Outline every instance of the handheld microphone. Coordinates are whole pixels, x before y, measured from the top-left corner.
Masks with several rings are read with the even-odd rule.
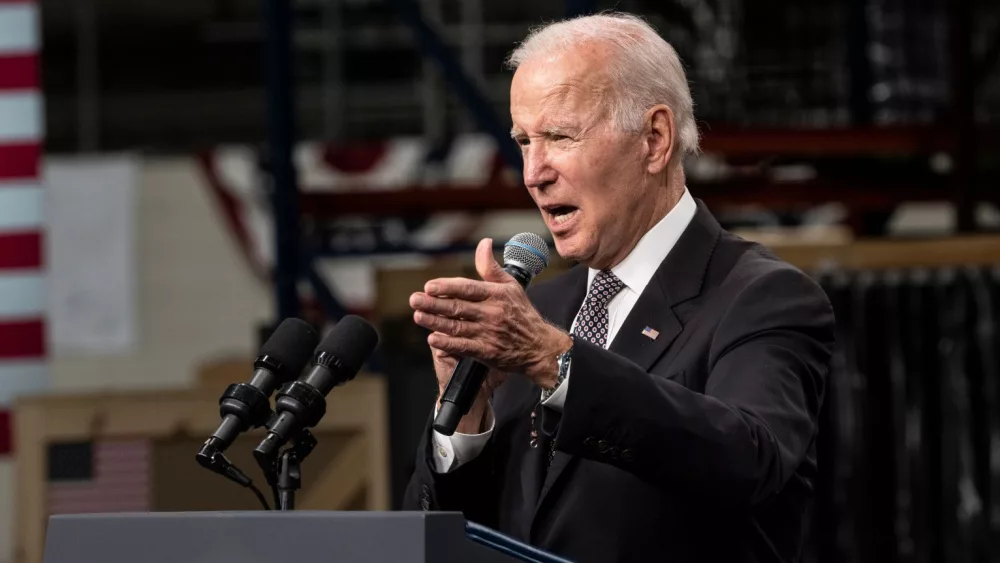
[[[368,321],[353,315],[347,315],[340,320],[316,348],[312,368],[300,379],[286,384],[281,388],[275,402],[275,414],[267,423],[268,434],[254,451],[255,458],[263,468],[277,456],[278,449],[303,429],[315,426],[326,413],[326,396],[332,389],[353,379],[362,366],[365,360],[376,348],[379,338],[377,331]]]
[[[222,421],[217,429],[207,440],[197,454],[196,459],[203,466],[240,482],[245,478],[236,473],[222,454],[233,442],[239,434],[253,428],[264,426],[271,414],[270,397],[281,384],[297,377],[305,366],[312,351],[319,339],[314,329],[302,320],[291,318],[283,321],[261,348],[260,353],[253,364],[254,372],[249,382],[229,385],[220,399],[220,414]]]
[[[468,413],[489,371],[488,366],[468,358],[463,358],[458,363],[440,401],[440,407],[433,424],[433,429],[447,436],[453,435],[461,418]],[[521,233],[513,237],[505,244],[503,270],[515,278],[525,290],[533,279],[548,265],[549,255],[548,246],[541,237],[533,233]]]

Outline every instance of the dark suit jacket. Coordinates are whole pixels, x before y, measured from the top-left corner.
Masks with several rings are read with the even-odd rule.
[[[407,509],[462,511],[467,517],[575,561],[796,561],[801,549],[804,519],[815,481],[817,424],[834,341],[834,314],[825,293],[814,281],[757,244],[747,242],[723,230],[700,201],[698,211],[633,308],[608,350],[577,339],[573,352],[568,391],[562,414],[542,407],[542,445],[530,448],[531,412],[539,402],[540,389],[523,377],[513,376],[494,394],[495,429],[483,453],[451,473],[437,475],[432,468],[429,427],[425,434],[404,503]],[[547,319],[567,330],[584,298],[588,269],[580,266],[529,291],[532,302]],[[556,452],[549,469],[545,469],[549,436],[555,435]],[[654,340],[641,333],[648,326],[660,332]]]

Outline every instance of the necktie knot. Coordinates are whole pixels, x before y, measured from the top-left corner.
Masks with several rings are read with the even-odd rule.
[[[609,270],[601,270],[595,276],[589,294],[588,299],[591,303],[604,307],[626,286],[614,273]]]

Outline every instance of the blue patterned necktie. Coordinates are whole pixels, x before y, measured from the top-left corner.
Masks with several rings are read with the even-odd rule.
[[[606,347],[609,330],[609,315],[608,304],[626,285],[609,270],[601,270],[595,276],[585,301],[578,314],[572,334],[577,337],[588,341],[602,348]],[[562,382],[561,377],[554,388],[543,392],[543,401],[548,398]]]
[[[585,339],[603,348],[606,346],[609,329],[609,317],[608,304],[626,285],[610,271],[602,270],[596,274],[585,302],[578,315],[573,332],[575,336]]]

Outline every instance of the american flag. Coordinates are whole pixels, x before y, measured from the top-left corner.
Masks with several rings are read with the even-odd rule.
[[[43,197],[39,168],[44,133],[43,108],[39,77],[38,58],[40,41],[38,4],[36,0],[0,0],[0,459],[11,451],[13,444],[11,437],[12,421],[9,406],[17,396],[45,389],[47,382],[46,356],[47,352],[45,315],[47,304],[44,289],[45,275]],[[0,483],[0,487],[7,487],[9,483]]]
[[[646,336],[652,340],[654,340],[659,336],[659,331],[656,330],[648,326],[647,326],[642,330],[642,334]]]
[[[58,444],[50,452],[50,463],[61,463],[62,467],[50,467],[50,476],[48,488],[48,513],[54,514],[149,511],[151,506],[151,463],[152,445],[149,440],[101,441],[85,444],[64,445],[64,452],[68,449],[76,454],[58,454]]]

